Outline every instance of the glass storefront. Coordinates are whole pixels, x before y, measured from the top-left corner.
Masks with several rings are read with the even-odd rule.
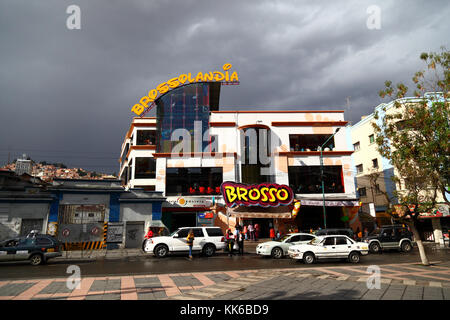
[[[242,183],[251,184],[268,183],[273,182],[274,177],[267,171],[270,167],[270,133],[268,129],[254,127],[250,127],[241,131],[243,161],[241,165],[242,177]]]
[[[166,168],[166,196],[183,195],[218,195],[221,193],[220,186],[223,180],[222,167],[200,167],[196,168]]]
[[[156,159],[148,157],[137,157],[136,160],[135,175],[135,179],[155,179],[156,177]]]
[[[319,166],[289,166],[288,170],[289,180],[289,185],[296,194],[307,194],[322,193],[321,167]],[[323,166],[323,176],[325,193],[345,193],[343,179],[342,166]]]
[[[290,151],[318,151],[321,149],[317,149],[331,136],[326,134],[289,134],[290,146]],[[324,146],[324,151],[327,147],[331,151],[334,147],[334,137]]]
[[[137,130],[137,138],[136,145],[155,145],[156,143],[156,131],[154,130]]]
[[[209,143],[209,138],[203,141],[204,135],[209,128],[209,121],[210,111],[218,110],[219,97],[221,84],[216,82],[208,83],[195,83],[174,89],[156,100],[157,108],[157,130],[160,134],[157,144],[157,152],[162,153],[172,153],[173,147],[179,143],[178,141],[171,141],[171,135],[177,129],[186,129],[189,133],[191,137],[191,152],[198,152],[198,150],[194,150],[194,122],[198,120],[201,124],[202,151],[205,150]]]

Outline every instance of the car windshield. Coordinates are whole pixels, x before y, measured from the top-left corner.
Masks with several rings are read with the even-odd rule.
[[[371,232],[370,235],[373,236],[377,236],[381,233],[381,229],[377,228]]]
[[[180,229],[178,229],[176,230],[169,235],[170,236],[172,236],[177,233]]]
[[[284,242],[285,240],[291,237],[291,235],[286,235],[282,236],[279,240],[275,240],[279,242]]]
[[[308,243],[315,245],[317,245],[323,240],[320,238],[315,238],[313,239]]]

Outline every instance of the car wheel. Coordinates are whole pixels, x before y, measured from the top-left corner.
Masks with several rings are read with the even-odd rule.
[[[373,242],[369,247],[370,252],[375,253],[379,253],[381,248],[380,246],[377,242]]]
[[[313,264],[315,261],[315,257],[313,253],[309,252],[307,253],[305,253],[303,257],[303,260],[305,264]]]
[[[277,247],[276,247],[272,249],[271,254],[272,258],[277,259],[279,259],[283,257],[283,250],[281,248]]]
[[[156,247],[154,251],[155,255],[159,258],[162,258],[167,256],[169,252],[169,250],[167,246],[163,244],[161,244]]]
[[[411,251],[412,249],[412,248],[411,244],[407,241],[403,242],[401,246],[401,250],[406,253]]]
[[[359,263],[360,259],[360,254],[357,252],[351,252],[349,255],[348,260],[349,262],[354,263]]]
[[[43,263],[43,258],[41,254],[35,253],[37,254],[33,254],[30,258],[30,261],[31,265],[35,266],[39,265]]]
[[[214,255],[215,251],[215,246],[211,244],[208,244],[203,247],[203,254],[208,257],[210,257]]]

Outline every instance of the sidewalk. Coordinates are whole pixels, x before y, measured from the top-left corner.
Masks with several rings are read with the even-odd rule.
[[[433,261],[434,266],[424,267],[414,263],[398,263],[380,266],[379,286],[369,288],[373,282],[368,278],[372,276],[365,266],[344,265],[339,267],[320,266],[307,268],[246,270],[163,274],[153,275],[86,277],[81,279],[80,288],[70,289],[67,283],[72,278],[28,280],[0,281],[0,300],[162,300],[271,300],[275,299],[290,300],[309,300],[313,299],[328,300],[450,300],[450,262]]]

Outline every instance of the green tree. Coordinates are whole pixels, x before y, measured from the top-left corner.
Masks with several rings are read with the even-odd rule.
[[[377,111],[374,118],[381,121],[372,124],[377,135],[376,140],[379,152],[392,163],[397,173],[392,179],[399,188],[394,192],[400,206],[395,210],[393,206],[389,206],[389,212],[398,222],[407,224],[413,233],[419,249],[422,265],[429,265],[421,239],[417,229],[418,220],[421,212],[429,212],[434,209],[439,201],[443,201],[448,205],[448,201],[444,194],[448,192],[450,177],[450,136],[449,115],[450,73],[449,69],[450,59],[450,52],[443,47],[439,53],[423,53],[419,56],[426,64],[426,69],[415,73],[412,79],[415,85],[414,99],[405,98],[409,88],[402,83],[393,86],[391,81],[386,81],[384,90],[379,91],[380,96],[395,99],[391,108],[381,108],[383,116]]]

